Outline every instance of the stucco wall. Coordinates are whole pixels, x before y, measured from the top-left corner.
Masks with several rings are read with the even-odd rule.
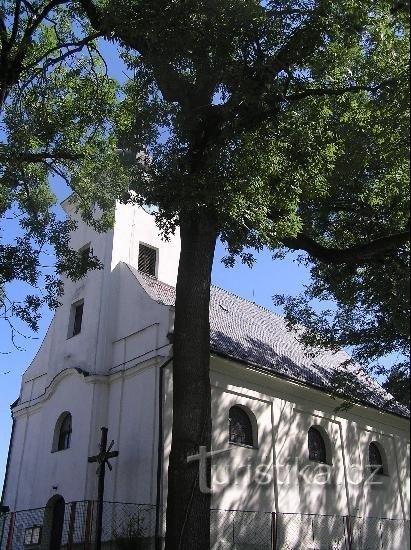
[[[90,435],[93,394],[93,385],[88,383],[82,375],[72,370],[66,372],[62,372],[49,388],[46,394],[30,407],[21,406],[14,409],[15,428],[5,495],[5,503],[13,509],[24,509],[44,506],[48,499],[55,493],[63,494],[66,501],[75,500],[80,495],[84,495],[87,471],[87,454]],[[51,452],[56,422],[65,410],[72,415],[72,442],[70,448],[63,451]],[[76,396],[75,407],[72,397]]]
[[[22,400],[40,395],[51,381],[60,371],[72,367],[78,367],[92,373],[102,374],[107,373],[112,366],[118,362],[118,345],[112,346],[113,342],[125,337],[129,338],[126,344],[133,349],[142,342],[132,342],[131,335],[150,324],[149,320],[158,315],[149,311],[148,296],[145,304],[136,303],[133,295],[137,286],[134,276],[121,268],[121,262],[125,262],[137,268],[139,243],[145,243],[158,249],[158,275],[161,280],[172,285],[176,283],[180,246],[178,230],[167,243],[160,236],[153,217],[137,206],[117,204],[116,208],[114,229],[105,233],[98,233],[84,223],[76,212],[74,204],[66,200],[64,207],[69,216],[77,221],[77,229],[71,234],[71,244],[74,249],[79,249],[90,243],[94,255],[104,264],[104,269],[91,271],[83,279],[74,282],[64,277],[64,294],[61,300],[61,305],[56,311],[52,322],[38,353],[23,376]],[[81,332],[71,338],[69,332],[69,323],[72,304],[84,299],[84,305]]]
[[[409,489],[409,424],[407,420],[369,408],[356,406],[346,412],[334,412],[338,403],[322,392],[270,376],[220,358],[213,358],[211,364],[213,430],[212,450],[230,449],[229,452],[212,459],[213,485],[213,507],[223,509],[236,509],[340,515],[351,515],[409,519],[408,493]],[[229,444],[228,410],[234,405],[246,406],[254,416],[258,427],[258,444],[252,449]],[[328,441],[330,462],[324,475],[316,464],[308,460],[307,431],[312,426],[318,427]],[[163,500],[166,501],[168,456],[170,450],[172,413],[171,406],[171,371],[168,371],[165,382],[164,446],[165,450]],[[387,475],[377,477],[372,485],[365,483],[370,473],[366,468],[370,441],[377,441],[386,452]]]

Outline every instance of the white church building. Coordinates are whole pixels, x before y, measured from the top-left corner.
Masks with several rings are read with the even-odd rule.
[[[105,265],[77,282],[66,280],[64,295],[37,355],[23,375],[19,397],[12,405],[13,427],[1,504],[10,509],[2,528],[0,550],[27,548],[74,548],[78,534],[67,535],[80,511],[69,503],[93,503],[97,494],[96,464],[88,464],[88,457],[97,453],[101,427],[105,425],[119,452],[106,476],[105,501],[158,508],[166,504],[168,454],[171,446],[172,340],[175,292],[180,246],[178,231],[167,243],[160,238],[153,216],[138,206],[117,204],[114,229],[99,235],[78,218],[72,197],[62,203],[66,213],[79,222],[72,236],[72,247],[97,256]],[[213,451],[226,450],[212,458],[213,509],[231,511],[217,517],[212,549],[283,549],[334,548],[403,550],[409,548],[408,535],[410,511],[409,476],[409,411],[388,398],[383,388],[359,370],[352,368],[350,373],[362,397],[348,410],[335,412],[339,402],[331,397],[332,374],[344,368],[345,352],[308,355],[281,316],[219,288],[212,287],[210,308]],[[234,529],[234,510],[249,512],[246,523],[243,515]],[[31,521],[21,511],[44,510]],[[65,513],[66,517],[56,529],[56,517]],[[46,534],[46,515],[53,524]],[[87,530],[88,515],[81,529]]]

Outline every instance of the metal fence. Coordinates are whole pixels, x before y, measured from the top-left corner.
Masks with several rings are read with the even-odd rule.
[[[240,511],[211,510],[211,550],[409,550],[409,522],[404,520],[293,513],[272,513]],[[103,512],[102,549],[107,550],[160,550],[164,547],[165,525],[165,511],[153,505],[111,502],[105,502]],[[49,550],[53,519],[48,508],[34,509],[0,514],[0,550]],[[65,503],[59,526],[61,538],[60,550],[94,550],[96,506],[94,501]]]

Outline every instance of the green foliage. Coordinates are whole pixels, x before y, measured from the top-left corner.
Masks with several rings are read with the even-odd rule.
[[[269,245],[279,256],[288,248],[290,239],[301,233],[329,250],[344,250],[406,231],[409,210],[408,191],[407,112],[408,90],[408,13],[399,6],[383,1],[260,2],[256,1],[152,2],[105,1],[101,14],[102,28],[115,34],[125,45],[124,58],[136,75],[126,86],[116,128],[122,147],[131,153],[131,200],[159,204],[158,222],[165,232],[172,231],[182,215],[196,216],[201,211],[213,220],[228,248],[227,265],[233,265],[237,256],[250,265],[254,259],[248,248]],[[307,325],[306,343],[330,347],[351,346],[356,359],[369,363],[390,352],[405,353],[408,348],[408,283],[409,247],[403,243],[370,258],[330,263],[311,255],[300,258],[311,266],[312,283],[299,298],[276,297],[284,306],[290,323]],[[334,300],[338,308],[318,313],[313,304]]]
[[[298,131],[297,147],[302,151],[323,145],[331,160],[328,176],[323,180],[322,193],[312,196],[310,185],[304,189],[299,206],[303,233],[328,249],[338,250],[377,240],[382,237],[407,232],[409,225],[409,179],[408,142],[409,124],[406,107],[408,100],[407,77],[403,65],[406,54],[405,36],[393,30],[390,35],[387,31],[375,44],[373,69],[380,79],[388,78],[391,71],[396,76],[397,84],[372,94],[364,92],[333,98],[308,98],[299,104],[296,117],[305,121],[304,128],[311,120],[313,130],[304,135],[304,131]],[[336,348],[349,346],[356,361],[373,366],[377,374],[387,374],[387,369],[379,365],[379,358],[391,354],[401,362],[401,356],[409,354],[409,244],[405,243],[374,257],[350,262],[327,263],[312,256],[301,256],[300,260],[310,266],[312,282],[299,297],[276,296],[276,302],[283,305],[291,325],[304,325],[307,329],[303,339],[308,345]],[[326,307],[335,302],[336,307]]]
[[[384,384],[384,388],[392,395],[394,396],[396,400],[410,408],[410,372],[409,361],[400,364],[393,368],[388,375],[387,380]]]
[[[86,262],[78,252],[69,247],[69,236],[76,223],[62,219],[55,206],[57,201],[50,185],[68,185],[77,193],[79,210],[88,221],[103,230],[111,225],[116,187],[108,187],[107,181],[90,180],[87,176],[91,165],[98,164],[109,179],[109,167],[114,171],[117,160],[111,125],[117,93],[117,84],[106,75],[105,68],[96,46],[96,35],[87,23],[76,16],[75,4],[57,3],[51,11],[47,2],[23,3],[7,1],[0,5],[0,18],[3,22],[0,52],[0,119],[2,130],[0,148],[0,214],[2,221],[0,248],[1,317],[12,325],[14,315],[28,323],[31,329],[36,330],[42,304],[55,308],[63,288],[59,278],[62,273],[75,280],[85,275],[87,270],[101,267],[99,260],[91,255]],[[16,303],[7,295],[7,283],[17,280],[32,287],[32,291],[22,302]],[[97,206],[101,213],[97,220],[93,217]],[[50,266],[49,256],[55,258],[54,266]],[[12,242],[8,237],[18,235]]]
[[[227,265],[232,265],[238,256],[248,265],[253,263],[252,249],[268,245],[280,256],[290,247],[307,249],[295,243],[300,234],[335,254],[333,263],[310,253],[301,260],[310,263],[313,282],[302,296],[290,300],[280,297],[291,323],[307,324],[306,342],[331,346],[353,346],[359,359],[369,362],[389,352],[404,352],[409,344],[405,335],[408,317],[407,290],[408,245],[403,242],[369,258],[338,261],[336,252],[405,232],[408,218],[406,133],[408,13],[400,4],[382,0],[244,1],[144,0],[81,0],[79,4],[59,5],[53,13],[53,24],[42,22],[25,51],[27,72],[21,74],[22,87],[14,87],[3,113],[9,139],[0,152],[8,160],[2,176],[2,215],[17,204],[24,214],[23,228],[30,236],[25,250],[40,233],[55,245],[68,228],[53,217],[48,179],[52,171],[64,177],[77,193],[82,215],[101,230],[108,226],[113,198],[158,205],[157,221],[166,236],[184,218],[207,217],[228,246]],[[91,56],[74,55],[74,61],[56,60],[64,40],[78,43],[91,30],[83,18],[86,13],[95,31],[121,43],[123,58],[135,75],[116,96],[115,85],[106,77],[91,40]],[[16,152],[37,154],[45,149],[58,155],[41,162],[23,162]],[[316,313],[311,302],[334,299],[338,310]],[[65,244],[57,253],[60,272],[73,263]],[[36,262],[23,266],[25,254],[15,269],[25,270],[34,282],[38,274]],[[2,7],[11,37],[12,2]],[[95,202],[105,214],[101,220],[92,219]],[[18,29],[16,43],[24,43],[24,33]],[[121,163],[115,148],[124,150]],[[4,281],[19,275],[10,271]],[[53,239],[44,228],[54,228]]]

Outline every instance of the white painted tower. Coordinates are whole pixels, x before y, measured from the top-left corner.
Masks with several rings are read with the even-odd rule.
[[[77,229],[72,233],[71,245],[78,250],[91,250],[104,264],[104,269],[92,271],[79,281],[64,280],[64,294],[39,351],[23,376],[20,397],[13,407],[14,425],[2,502],[14,510],[41,507],[55,494],[61,494],[67,502],[95,498],[96,488],[95,466],[87,465],[87,457],[97,451],[101,425],[109,426],[109,437],[115,439],[118,445],[126,437],[131,442],[120,455],[113,474],[107,482],[108,499],[150,503],[154,500],[155,476],[146,474],[155,470],[158,398],[157,366],[166,359],[171,349],[167,336],[171,323],[169,309],[153,302],[137,283],[133,268],[140,269],[175,287],[180,249],[178,230],[167,243],[161,239],[153,217],[139,206],[116,204],[114,229],[105,233],[98,233],[84,223],[76,212],[73,200],[69,198],[62,203],[66,213],[77,221]],[[66,413],[71,415],[70,444],[64,449],[58,449],[58,431]],[[138,480],[134,483],[126,476],[116,473],[129,471],[130,462]]]

